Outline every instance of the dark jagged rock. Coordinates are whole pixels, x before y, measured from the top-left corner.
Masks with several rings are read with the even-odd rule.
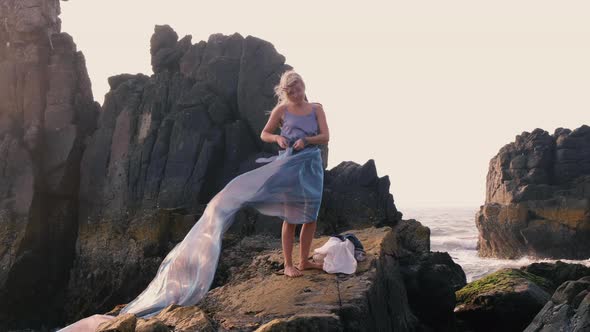
[[[397,243],[399,246],[396,250],[397,256],[401,258],[415,254],[419,255],[425,252],[430,252],[430,229],[414,219],[410,219],[399,223],[396,226]]]
[[[590,330],[590,277],[585,277],[575,281],[567,281],[560,286],[538,314],[534,318],[530,325],[523,331],[528,332],[541,332],[564,331],[581,332]]]
[[[454,310],[456,303],[455,292],[466,285],[466,276],[461,267],[452,260],[448,253],[427,251],[416,255],[408,255],[400,259],[401,272],[407,292],[410,307],[421,323],[436,331],[452,331],[456,330]]]
[[[455,292],[466,284],[466,275],[460,266],[454,263],[450,256],[446,253],[436,252],[430,252],[430,230],[413,219],[400,221],[394,228],[396,237],[394,254],[399,261],[400,271],[403,278],[411,310],[420,322],[423,329],[438,331],[455,331],[455,319],[453,311],[456,304]]]
[[[522,267],[522,270],[549,280],[552,284],[552,291],[567,281],[577,280],[584,277],[590,277],[590,267],[579,264],[571,264],[558,261],[554,263],[548,263],[544,262],[540,263],[535,263]]]
[[[86,137],[95,129],[99,106],[94,102],[83,54],[77,51],[71,36],[61,32],[60,9],[58,0],[1,0],[0,7],[0,167],[3,171],[0,175],[0,283],[0,330],[55,324],[60,321],[64,304],[63,292],[74,257],[77,232],[77,220],[79,169]]]
[[[378,177],[374,161],[369,159],[363,166],[352,162],[343,162],[325,173],[324,190],[322,201],[322,207],[319,218],[324,222],[320,226],[324,233],[336,233],[345,228],[362,223],[368,223],[368,225],[378,226],[387,225],[392,226],[402,219],[402,213],[396,210],[393,197],[389,192],[390,182],[388,176]]]
[[[518,135],[515,142],[508,144],[490,161],[487,182],[486,200],[475,218],[479,233],[478,248],[480,255],[490,257],[515,258],[525,255],[560,258],[583,259],[590,257],[590,244],[587,240],[590,236],[590,127],[584,125],[573,131],[559,127],[552,136],[540,129]]]
[[[461,326],[460,330],[471,331],[522,331],[550,298],[552,283],[546,279],[518,269],[506,268],[493,273],[483,278],[470,283],[463,288],[457,291],[457,305],[455,312]]]

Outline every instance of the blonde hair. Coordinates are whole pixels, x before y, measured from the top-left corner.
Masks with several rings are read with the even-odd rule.
[[[305,84],[302,78],[298,73],[291,69],[286,71],[282,74],[278,84],[274,88],[275,95],[278,99],[277,106],[285,104],[287,100],[287,88],[293,85],[299,81],[302,85],[305,90]]]
[[[274,87],[274,91],[275,95],[278,99],[277,103],[275,106],[275,108],[284,104],[287,102],[287,88],[293,85],[299,81],[302,85],[305,90],[305,84],[301,76],[296,72],[292,69],[291,69],[284,72],[281,76],[278,84]],[[272,113],[272,109],[264,112],[268,115]],[[282,118],[279,121],[279,127],[282,127]]]

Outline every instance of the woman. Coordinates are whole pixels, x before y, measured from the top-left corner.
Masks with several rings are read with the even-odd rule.
[[[281,148],[286,149],[292,145],[293,149],[297,151],[319,144],[327,144],[329,140],[329,130],[327,124],[326,117],[321,104],[311,104],[305,101],[305,85],[300,75],[291,70],[284,73],[275,89],[278,99],[277,105],[271,113],[268,121],[261,134],[261,140],[270,143],[276,142]],[[282,245],[285,263],[284,274],[291,277],[297,277],[302,275],[301,270],[313,268],[322,269],[322,265],[307,261],[311,243],[316,227],[316,220],[312,220],[303,224],[300,235],[300,262],[297,268],[292,265],[292,250],[294,234],[296,225],[287,221],[283,221],[282,234]],[[276,136],[273,132],[281,124],[281,134]],[[293,207],[284,206],[288,210]],[[323,183],[316,184],[321,187]]]
[[[141,318],[152,317],[171,304],[195,305],[206,295],[212,283],[218,263],[223,235],[233,222],[236,212],[247,205],[255,208],[262,214],[281,217],[284,221],[282,233],[286,275],[292,277],[301,276],[300,270],[322,267],[307,260],[321,202],[323,187],[323,167],[320,151],[316,144],[327,144],[329,135],[324,112],[321,105],[307,103],[304,99],[305,86],[300,76],[293,71],[286,71],[275,89],[279,99],[261,135],[262,140],[276,143],[283,149],[278,156],[266,160],[272,162],[236,177],[211,199],[199,220],[181,242],[177,244],[163,260],[155,277],[144,291],[121,310],[119,314],[132,313]],[[94,330],[100,323],[112,320],[114,316],[94,315],[68,326],[60,331],[83,331]],[[301,231],[301,259],[297,269],[293,266],[291,257],[295,224],[304,224]],[[271,134],[281,122],[281,135]]]

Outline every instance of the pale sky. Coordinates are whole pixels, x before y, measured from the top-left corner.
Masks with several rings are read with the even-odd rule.
[[[403,213],[404,207],[479,206],[485,202],[485,182],[489,160],[518,134],[540,128],[552,133],[557,127],[576,128],[584,124],[589,125],[590,55],[590,3],[586,1],[367,1],[239,1],[194,1],[112,0],[90,1],[74,0],[62,3],[62,30],[72,35],[78,47],[85,55],[95,98],[101,105],[108,88],[107,77],[122,73],[143,73],[151,76],[149,41],[156,24],[168,24],[182,37],[190,33],[193,44],[215,33],[250,35],[269,41],[305,79],[309,100],[323,103],[330,130],[330,152],[328,169],[347,159],[362,164],[369,159],[375,159],[379,176],[389,175],[396,205]]]

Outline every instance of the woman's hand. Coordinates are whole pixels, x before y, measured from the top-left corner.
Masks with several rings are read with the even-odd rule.
[[[300,150],[304,148],[306,144],[304,139],[299,139],[294,143],[293,148],[296,150]]]
[[[286,138],[280,135],[277,135],[275,139],[275,141],[280,147],[284,149],[288,148],[288,142]]]

